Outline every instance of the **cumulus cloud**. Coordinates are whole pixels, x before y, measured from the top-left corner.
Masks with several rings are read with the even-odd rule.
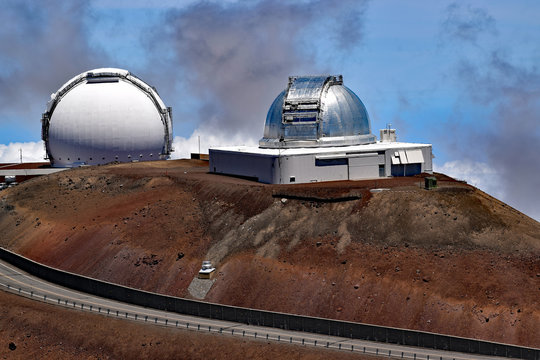
[[[22,143],[18,142],[7,144],[9,145],[0,144],[0,163],[20,163],[20,150],[22,150],[22,158],[23,162],[43,162],[45,155],[44,145],[42,141],[36,142],[26,142]]]
[[[35,122],[38,130],[40,116],[51,93],[55,91],[68,79],[86,70],[106,64],[106,57],[103,52],[90,46],[84,21],[91,21],[88,1],[73,1],[49,0],[36,2],[31,0],[10,0],[2,2],[2,9],[0,13],[0,91],[0,118],[4,121],[8,118],[15,118],[25,121]]]
[[[460,47],[456,47],[458,57],[453,75],[460,86],[464,97],[489,111],[487,117],[478,122],[486,124],[480,128],[475,123],[461,124],[459,144],[455,147],[457,155],[465,160],[482,161],[497,174],[499,189],[492,191],[501,194],[501,199],[511,204],[526,213],[538,217],[538,202],[532,195],[540,186],[540,160],[536,150],[540,141],[540,72],[538,68],[521,64],[512,60],[510,43],[507,48],[485,46],[484,52],[473,60],[467,56],[466,42],[470,40],[459,27],[463,23],[474,23],[485,24],[488,18],[494,21],[484,10],[473,11],[469,8],[449,8],[453,21],[445,24],[449,35],[462,42]],[[488,30],[487,26],[479,26],[471,30],[473,39],[478,39],[479,32]],[[476,16],[476,21],[470,20]]]
[[[188,120],[195,122],[200,132],[209,133],[219,132],[230,137],[240,134],[245,138],[256,140],[261,137],[266,112],[273,100],[287,85],[288,76],[328,72],[327,68],[317,65],[315,48],[321,36],[326,36],[334,46],[337,52],[358,44],[362,39],[362,25],[366,3],[362,1],[322,1],[283,2],[275,0],[241,1],[232,3],[214,2],[203,2],[194,4],[184,9],[174,9],[169,12],[165,28],[157,30],[153,35],[154,39],[167,39],[171,41],[176,65],[180,63],[182,70],[172,69],[167,74],[175,74],[185,92],[200,99],[198,110]],[[152,41],[153,46],[159,46],[160,42]],[[182,108],[174,112],[182,112]]]
[[[259,142],[249,138],[246,138],[238,134],[232,137],[216,132],[204,132],[199,130],[195,130],[190,137],[186,137],[176,136],[173,141],[173,146],[175,150],[172,154],[171,158],[176,159],[189,158],[191,153],[199,153],[199,143],[200,145],[200,153],[204,153],[208,154],[208,149],[212,147],[237,145],[240,146],[257,146]]]

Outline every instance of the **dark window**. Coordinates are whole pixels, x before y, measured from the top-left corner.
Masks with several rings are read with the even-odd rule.
[[[348,163],[348,159],[346,158],[339,158],[337,159],[316,159],[315,161],[315,165],[318,166],[328,166],[343,165],[347,165]]]
[[[295,182],[295,177],[293,176],[290,177],[290,181],[291,183]]]
[[[405,165],[401,164],[402,165],[392,165],[391,168],[391,175],[394,176],[411,176],[416,175],[421,173],[421,164],[409,164]]]
[[[379,177],[385,177],[385,165],[379,165]]]

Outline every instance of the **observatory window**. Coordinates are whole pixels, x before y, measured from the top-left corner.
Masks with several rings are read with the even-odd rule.
[[[81,160],[79,156],[78,161],[80,161]]]
[[[115,159],[118,160],[118,156],[115,156]]]
[[[88,159],[91,161],[94,159],[91,157]]]
[[[291,176],[290,179],[290,183],[294,183],[295,181],[295,176]]]
[[[348,163],[348,159],[346,158],[338,158],[336,159],[316,159],[315,161],[315,165],[318,166],[328,166],[343,165],[347,165]]]
[[[385,177],[385,165],[379,165],[379,177]]]

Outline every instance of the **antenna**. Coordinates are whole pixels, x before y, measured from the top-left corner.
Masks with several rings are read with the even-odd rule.
[[[23,163],[22,156],[22,148],[19,149],[20,157],[20,163],[22,164]]]

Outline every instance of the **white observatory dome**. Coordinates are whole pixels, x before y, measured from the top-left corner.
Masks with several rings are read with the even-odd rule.
[[[101,164],[117,161],[122,162],[167,159],[171,153],[172,129],[172,119],[171,108],[166,107],[155,89],[125,70],[110,68],[103,68],[88,71],[71,79],[52,95],[42,119],[42,138],[45,143],[47,156],[53,167],[69,167]]]
[[[278,95],[269,109],[264,130],[264,136],[259,142],[260,148],[289,148],[358,145],[376,142],[376,137],[371,134],[369,117],[365,107],[359,98],[349,89],[343,85],[343,79],[341,75],[334,76],[324,75],[322,76],[295,76],[289,77],[288,87]]]

